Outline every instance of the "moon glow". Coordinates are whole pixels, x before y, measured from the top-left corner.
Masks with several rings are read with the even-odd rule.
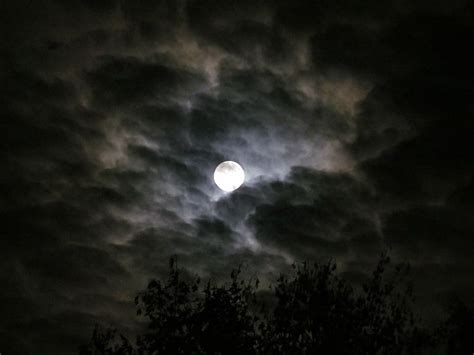
[[[245,174],[243,168],[237,163],[233,161],[224,161],[217,166],[214,173],[214,180],[217,186],[222,190],[226,192],[230,192],[235,190],[241,186],[245,179]]]

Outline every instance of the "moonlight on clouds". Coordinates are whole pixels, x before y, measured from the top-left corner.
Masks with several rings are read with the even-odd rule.
[[[242,276],[256,275],[264,292],[277,282],[279,275],[293,273],[292,263],[333,260],[355,288],[369,278],[381,252],[388,249],[393,263],[410,262],[418,314],[442,318],[449,300],[460,299],[474,309],[474,167],[472,154],[474,51],[466,50],[474,37],[474,1],[381,1],[241,0],[103,0],[49,1],[9,0],[1,1],[0,130],[0,353],[30,355],[76,354],[78,346],[89,341],[95,324],[116,326],[118,333],[140,333],[144,320],[136,315],[134,297],[154,279],[167,280],[170,256],[178,256],[179,267],[206,280],[225,283],[234,268],[242,264]],[[216,343],[225,339],[220,328]]]

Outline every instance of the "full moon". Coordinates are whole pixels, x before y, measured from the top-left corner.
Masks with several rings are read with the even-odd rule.
[[[224,191],[229,192],[233,191],[240,187],[244,181],[245,175],[243,168],[237,163],[233,161],[224,161],[217,166],[214,173],[214,180],[216,184],[220,189]]]

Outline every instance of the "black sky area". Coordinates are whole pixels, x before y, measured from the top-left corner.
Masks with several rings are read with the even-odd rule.
[[[355,283],[363,281],[384,249],[397,261],[410,261],[420,312],[435,318],[443,314],[443,305],[455,298],[474,306],[474,182],[473,145],[474,11],[473,1],[285,1],[137,0],[1,1],[0,82],[0,354],[74,354],[78,345],[88,340],[95,323],[120,325],[125,331],[135,329],[133,297],[151,278],[166,275],[169,256],[177,255],[181,266],[206,278],[220,280],[243,261],[245,272],[271,283],[295,261],[337,259],[339,270]],[[211,180],[216,165],[225,160],[239,161],[246,173],[246,183],[234,193],[223,194]]]

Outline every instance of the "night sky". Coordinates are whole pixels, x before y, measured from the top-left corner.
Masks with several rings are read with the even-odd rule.
[[[336,259],[340,271],[356,284],[364,280],[384,249],[395,261],[410,261],[420,311],[436,318],[447,301],[457,298],[474,305],[474,182],[473,143],[474,6],[472,1],[254,1],[156,1],[7,1],[1,2],[0,93],[0,354],[75,354],[78,345],[88,340],[95,323],[113,324],[125,331],[139,327],[132,298],[154,277],[166,276],[169,256],[178,255],[179,265],[204,277],[220,281],[242,262],[245,274],[258,275],[264,283],[272,282],[295,261]],[[246,172],[246,182],[232,194],[219,191],[212,178],[216,166],[227,159],[240,163]]]

